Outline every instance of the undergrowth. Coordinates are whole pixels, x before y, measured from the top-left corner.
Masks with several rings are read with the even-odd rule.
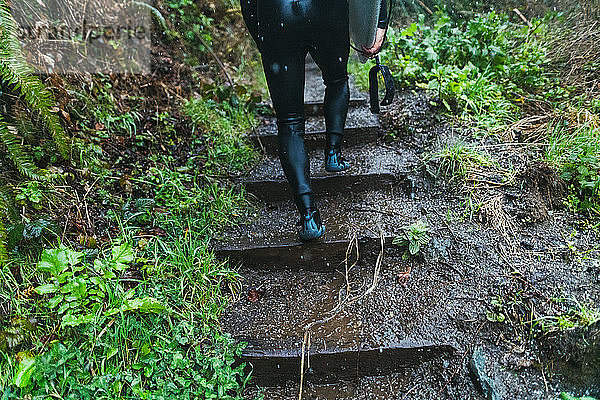
[[[177,165],[171,156],[158,156],[156,167],[150,168],[143,180],[154,187],[154,199],[140,199],[113,216],[121,225],[121,235],[104,250],[88,249],[77,251],[65,245],[45,249],[39,261],[21,264],[16,261],[3,270],[2,298],[10,303],[11,319],[5,322],[0,337],[0,384],[5,399],[20,398],[26,395],[71,399],[98,398],[190,399],[211,398],[229,399],[240,398],[249,377],[242,365],[234,366],[234,360],[244,346],[219,331],[218,317],[226,304],[226,293],[236,290],[237,273],[215,258],[209,249],[209,241],[244,215],[246,204],[243,194],[227,188],[223,183],[207,177],[225,167],[234,172],[240,170],[254,155],[242,139],[233,115],[237,113],[250,123],[252,118],[229,104],[210,103],[209,111],[192,100],[185,109],[204,139],[210,141],[206,156],[212,166],[202,174],[191,157],[188,165]],[[20,268],[23,282],[18,282],[9,269]],[[161,235],[143,234],[149,229],[160,229]],[[238,163],[231,163],[233,154],[240,158]],[[11,294],[21,292],[28,288],[20,297]]]
[[[16,30],[4,2],[0,3],[1,100],[21,95],[15,108],[14,100],[8,107],[19,112],[0,122],[0,162],[11,161],[10,188],[3,186],[4,172],[0,170],[0,396],[4,399],[39,398],[88,399],[240,399],[250,376],[245,366],[234,363],[244,346],[222,332],[217,319],[227,304],[227,297],[238,290],[238,273],[213,255],[208,243],[245,215],[248,206],[243,193],[232,189],[227,178],[240,173],[256,160],[256,154],[242,136],[253,126],[257,97],[246,69],[254,68],[255,62],[247,59],[234,70],[228,62],[238,62],[244,41],[233,47],[224,37],[236,37],[241,16],[229,12],[235,3],[228,0],[205,3],[172,0],[149,7],[164,31],[160,45],[175,45],[181,51],[162,55],[185,61],[183,71],[214,65],[213,58],[220,56],[236,81],[234,87],[221,85],[219,68],[190,73],[196,99],[156,102],[156,110],[146,111],[142,87],[125,94],[122,86],[141,82],[102,74],[89,80],[54,77],[53,89],[64,98],[54,104],[49,91],[34,74],[17,47]],[[60,212],[59,198],[79,205],[98,201],[92,219],[110,224],[105,233],[92,230],[93,236],[78,221],[59,221],[47,214],[50,207]],[[35,176],[43,173],[42,166],[64,175],[55,186]],[[57,116],[62,115],[78,139],[70,148]],[[60,166],[62,156],[74,158]],[[123,148],[125,154],[109,158]],[[81,150],[90,147],[94,156]],[[159,99],[163,92],[150,92]],[[93,226],[88,213],[85,223]],[[183,134],[178,127],[190,127]]]
[[[598,49],[580,46],[590,57],[578,57],[581,66],[573,66],[573,53],[556,51],[557,46],[568,46],[572,37],[590,38],[586,44],[595,37],[593,32],[580,32],[584,23],[576,30],[564,14],[553,12],[541,18],[531,18],[529,26],[518,20],[514,22],[508,14],[496,12],[477,14],[467,19],[459,18],[440,7],[429,20],[423,15],[403,29],[391,27],[387,35],[388,41],[380,55],[382,63],[390,66],[398,87],[427,90],[430,94],[431,102],[464,126],[470,126],[476,139],[490,137],[501,143],[509,141],[547,142],[543,156],[568,184],[570,196],[564,202],[575,211],[588,211],[600,215],[600,165],[598,157],[598,99],[585,87],[593,77],[592,69],[598,62]],[[465,178],[465,171],[474,160],[472,152],[457,151],[465,146],[435,154],[430,154],[428,158],[440,160],[440,168],[453,177]],[[354,62],[349,66],[361,86],[367,87],[368,69],[373,65]],[[586,80],[578,87],[562,77],[572,70],[587,71]],[[531,120],[542,121],[542,125],[532,126]],[[560,44],[552,41],[558,34],[561,38]]]

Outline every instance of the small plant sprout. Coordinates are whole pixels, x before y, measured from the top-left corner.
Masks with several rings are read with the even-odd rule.
[[[408,226],[402,226],[403,234],[397,237],[393,240],[393,244],[407,249],[403,255],[403,259],[407,259],[411,256],[418,254],[422,248],[429,242],[431,238],[428,234],[428,227],[425,221],[420,220]]]

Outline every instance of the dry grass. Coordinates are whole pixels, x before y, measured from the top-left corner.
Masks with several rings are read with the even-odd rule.
[[[507,128],[503,135],[503,139],[510,142],[515,141],[542,144],[547,141],[549,128],[552,124],[559,120],[568,121],[571,126],[576,127],[588,124],[597,128],[600,124],[600,118],[589,110],[589,103],[594,99],[600,99],[600,19],[600,1],[595,0],[579,5],[579,11],[570,13],[564,21],[555,25],[551,30],[552,34],[548,44],[549,72],[559,76],[561,86],[574,88],[569,97],[580,96],[582,103],[578,108],[574,107],[572,102],[565,102],[560,108],[544,100],[534,99],[527,99],[523,107],[524,117]]]
[[[584,15],[580,14],[567,22],[549,44],[549,56],[553,63],[554,67],[560,70],[565,85],[575,86],[578,94],[583,94],[589,98],[600,96],[600,21],[587,19]]]

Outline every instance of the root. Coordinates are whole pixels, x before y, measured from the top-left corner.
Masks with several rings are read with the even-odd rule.
[[[512,249],[515,245],[511,239],[514,235],[517,228],[516,224],[513,219],[515,219],[503,208],[503,201],[504,195],[501,193],[484,200],[478,200],[481,204],[480,212],[482,217],[489,222],[489,225],[494,227],[502,236],[508,246]]]
[[[346,251],[346,256],[344,261],[345,267],[345,275],[346,287],[344,295],[340,294],[340,298],[337,305],[331,310],[326,313],[324,318],[317,320],[311,322],[304,327],[304,334],[301,353],[300,379],[300,383],[298,399],[302,400],[305,365],[305,358],[307,367],[310,368],[310,363],[309,359],[311,336],[311,329],[315,326],[325,324],[334,318],[346,307],[362,299],[374,291],[377,286],[382,265],[385,246],[385,238],[382,227],[378,226],[380,238],[380,249],[373,273],[371,285],[363,291],[361,289],[352,289],[351,272],[358,263],[359,255],[359,245],[356,233],[353,234]],[[354,261],[350,262],[351,257]]]

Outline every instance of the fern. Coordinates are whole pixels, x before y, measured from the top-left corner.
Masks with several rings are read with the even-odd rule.
[[[0,267],[8,260],[6,244],[8,233],[6,227],[5,222],[10,221],[16,222],[18,218],[18,214],[14,208],[12,202],[13,197],[12,192],[8,187],[0,187]]]
[[[7,242],[7,231],[4,225],[2,216],[2,212],[0,212],[0,267],[1,267],[8,261],[8,257],[6,244]]]
[[[70,148],[69,140],[62,127],[57,116],[50,110],[54,106],[51,94],[38,77],[34,75],[31,67],[27,62],[22,52],[18,37],[18,28],[4,0],[0,0],[0,78],[4,84],[10,86],[21,95],[28,107],[36,114],[53,137],[54,142],[61,155],[65,158],[69,158]]]
[[[17,130],[14,127],[7,125],[0,115],[0,140],[5,146],[8,156],[15,165],[15,166],[20,173],[29,178],[36,180],[43,180],[48,176],[35,165],[29,154],[25,151],[24,147],[20,142],[17,136],[12,132]]]
[[[51,94],[27,62],[22,52],[18,37],[18,28],[9,10],[5,0],[0,0],[0,87],[9,88],[21,98],[32,114],[31,119],[37,119],[41,124],[52,136],[54,144],[63,158],[69,158],[71,144],[60,123],[58,116],[52,112],[54,101]],[[29,179],[38,180],[52,179],[51,175],[37,167],[27,149],[21,142],[18,135],[18,128],[9,124],[0,114],[0,145],[3,149],[4,154],[0,153],[0,163],[4,163],[4,158],[10,160],[21,174]],[[8,257],[6,244],[7,240],[7,224],[18,221],[18,216],[13,207],[14,198],[11,194],[9,188],[0,181],[0,265],[4,264]]]

